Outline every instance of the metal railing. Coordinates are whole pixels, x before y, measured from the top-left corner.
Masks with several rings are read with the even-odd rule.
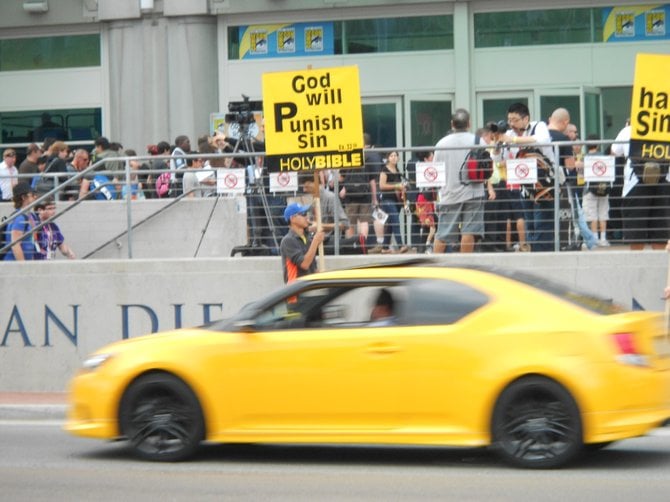
[[[606,243],[628,245],[660,244],[669,238],[670,216],[670,183],[665,177],[668,170],[663,170],[655,183],[639,183],[631,190],[623,193],[624,175],[630,177],[631,166],[625,167],[618,162],[615,182],[609,184],[606,234],[598,239],[583,212],[587,185],[578,185],[571,176],[565,184],[558,175],[552,178],[554,196],[539,202],[533,200],[534,189],[528,187],[510,192],[504,181],[492,188],[496,199],[489,199],[487,189],[484,203],[485,231],[475,246],[477,251],[502,251],[523,249],[557,251],[602,248]],[[91,193],[79,198],[78,185],[81,179],[104,174],[116,188],[126,186],[126,193],[131,194],[136,183],[149,180],[152,185],[139,187],[146,198],[154,198],[156,189],[153,179],[166,171],[152,168],[152,161],[160,159],[170,164],[171,156],[108,157],[80,172],[47,174],[42,176],[53,179],[54,187],[23,209],[8,216],[7,223],[24,214],[34,211],[35,206],[52,197],[59,201],[71,201],[57,215],[39,224],[19,239],[3,246],[2,252],[31,236],[49,222],[62,216],[91,198]],[[297,200],[309,201],[310,196],[300,188],[279,192],[270,192],[267,172],[260,181],[246,186],[244,194],[236,197],[246,204],[246,239],[237,246],[247,255],[278,255],[277,243],[286,232],[287,225],[283,218],[283,211],[288,201]],[[425,252],[430,227],[416,221],[416,197],[420,192],[435,192],[435,205],[449,204],[449,200],[440,200],[440,189],[420,190],[411,185],[409,207],[398,205],[400,235],[392,236],[397,248],[407,247],[418,252]],[[338,254],[361,252],[362,248],[373,249],[384,230],[369,217],[367,239],[360,238],[358,229],[351,231],[336,225],[327,252]],[[165,206],[157,207],[155,212],[134,223],[134,208],[143,201],[127,197],[125,230],[92,245],[93,251],[83,255],[92,257],[98,249],[123,236],[127,239],[127,258],[133,258],[134,233],[145,223],[166,210]],[[227,159],[242,168],[264,157],[264,152],[221,154],[201,154],[185,155],[185,159]],[[603,150],[615,141],[591,141],[561,142],[528,145],[535,148],[551,147],[555,158],[559,158],[559,148],[597,144]],[[339,196],[348,183],[337,170],[326,170],[320,173],[327,188]],[[418,152],[436,151],[434,146],[374,149],[383,156],[395,150],[408,159]],[[169,201],[168,207],[177,210],[189,194],[183,194],[178,186],[179,193]],[[365,166],[364,171],[378,183],[377,173],[381,166]],[[123,171],[101,170],[110,162],[123,163]],[[142,170],[132,169],[130,163],[135,160],[146,165]],[[203,167],[215,173],[225,173],[225,168]],[[405,174],[407,162],[401,161],[397,166]],[[352,201],[346,197],[342,201],[345,208]],[[432,219],[437,227],[438,215],[434,213]],[[39,175],[20,175],[21,180]],[[519,228],[518,219],[523,219],[524,228]],[[197,170],[184,168],[179,174]],[[519,234],[525,230],[525,239]]]

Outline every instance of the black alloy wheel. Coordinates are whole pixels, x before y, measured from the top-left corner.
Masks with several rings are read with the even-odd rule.
[[[153,373],[138,378],[127,390],[123,397],[120,408],[120,424],[122,433],[128,438],[135,454],[144,459],[170,462],[183,460],[193,455],[204,438],[204,422],[200,405],[195,395],[183,381],[167,373]]]
[[[527,377],[512,384],[501,394],[495,408],[492,423],[493,446],[504,460],[516,466],[527,468],[554,468],[562,466],[574,459],[582,449],[583,444],[581,415],[573,397],[560,385],[554,381],[541,377]]]

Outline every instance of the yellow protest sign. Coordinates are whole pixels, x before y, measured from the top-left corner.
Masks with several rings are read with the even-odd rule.
[[[263,104],[265,120],[265,144],[269,171],[312,171],[317,169],[361,167],[363,163],[363,139],[362,114],[358,68],[354,66],[336,68],[308,69],[300,71],[269,73],[263,74]]]
[[[670,161],[670,113],[669,104],[670,82],[667,77],[670,73],[670,55],[654,54],[638,54],[636,58],[635,77],[632,99],[630,157]]]

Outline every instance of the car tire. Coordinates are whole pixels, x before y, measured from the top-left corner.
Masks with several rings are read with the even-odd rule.
[[[501,457],[510,464],[525,468],[554,468],[562,466],[574,459],[582,450],[583,445],[581,416],[577,404],[567,390],[556,382],[542,377],[527,377],[513,383],[504,390],[497,401],[492,418],[492,445]]]
[[[121,401],[119,420],[122,434],[129,440],[135,455],[147,460],[171,462],[183,460],[193,455],[204,438],[205,429],[202,411],[197,398],[190,388],[180,379],[172,375],[164,373],[152,373],[140,377],[129,386]]]

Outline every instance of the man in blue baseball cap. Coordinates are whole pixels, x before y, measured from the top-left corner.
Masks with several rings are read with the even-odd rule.
[[[311,207],[309,204],[305,206],[298,203],[290,203],[284,211],[284,217],[289,225],[289,231],[283,238],[280,245],[284,282],[289,284],[297,278],[315,272],[317,267],[316,256],[319,245],[323,242],[325,235],[323,231],[315,232],[310,240],[305,231],[310,225],[307,214]]]

